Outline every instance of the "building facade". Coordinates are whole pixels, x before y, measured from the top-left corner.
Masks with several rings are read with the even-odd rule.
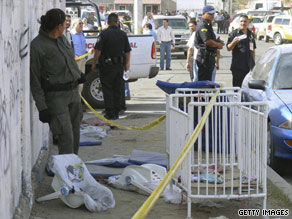
[[[142,0],[143,8],[143,13],[144,15],[147,11],[151,11],[154,15],[160,12],[164,12],[167,8],[170,12],[175,11],[176,11],[176,2],[172,0]],[[134,12],[134,0],[107,0],[109,1],[103,0],[94,0],[94,2],[100,7],[98,8],[102,11],[105,7],[107,11],[118,10],[127,10],[131,11],[132,15]]]

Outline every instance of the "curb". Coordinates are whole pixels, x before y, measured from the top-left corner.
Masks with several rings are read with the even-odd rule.
[[[292,203],[292,185],[288,183],[277,173],[270,167],[268,165],[267,172],[267,177],[273,185],[280,189],[280,190],[283,194],[284,195],[288,198],[291,203]]]

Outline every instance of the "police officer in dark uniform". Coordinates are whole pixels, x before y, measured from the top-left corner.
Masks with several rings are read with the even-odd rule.
[[[118,18],[117,14],[111,13],[108,17],[108,28],[100,33],[96,41],[94,59],[92,65],[92,70],[94,73],[96,66],[96,61],[99,60],[100,76],[103,91],[105,107],[105,118],[112,120],[119,119],[119,114],[121,102],[121,94],[123,79],[123,72],[129,70],[130,64],[130,54],[131,48],[129,44],[128,38],[125,32],[121,31],[118,27]],[[125,54],[123,57],[123,53]]]
[[[248,29],[248,19],[247,15],[240,15],[240,27],[230,33],[227,43],[227,50],[230,51],[232,50],[232,61],[230,70],[232,71],[233,79],[233,86],[237,86],[241,87],[243,79],[249,71],[254,67],[255,63],[255,50],[256,48],[255,37],[252,31]]]
[[[216,40],[216,36],[213,30],[211,22],[214,18],[215,10],[213,6],[207,5],[203,8],[203,15],[201,21],[198,23],[195,38],[195,46],[198,50],[198,53],[196,61],[198,68],[198,81],[207,80],[212,81],[212,73],[214,69],[215,65],[215,61],[217,49],[222,49],[224,42],[220,40]]]

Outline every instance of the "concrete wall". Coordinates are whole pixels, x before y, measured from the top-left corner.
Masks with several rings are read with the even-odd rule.
[[[39,122],[38,117],[38,113],[33,102],[30,92],[29,81],[29,43],[38,34],[39,25],[36,20],[49,9],[54,7],[65,8],[65,0],[1,0],[0,7],[0,107],[0,219],[7,219],[14,216],[21,199],[25,198],[25,208],[31,209],[34,198],[32,186],[32,169],[37,161],[41,152],[48,149],[48,136],[49,131],[48,126]]]

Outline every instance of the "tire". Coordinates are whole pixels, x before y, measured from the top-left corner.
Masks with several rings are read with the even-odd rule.
[[[95,73],[91,72],[86,76],[86,81],[84,84],[82,94],[83,96],[90,105],[94,108],[104,108],[104,102],[102,88],[99,76],[99,73]]]
[[[280,33],[276,33],[274,36],[274,43],[275,45],[279,45],[283,43],[283,41],[282,37]]]
[[[277,170],[279,166],[278,165],[278,160],[275,156],[275,151],[274,147],[272,134],[271,129],[271,124],[269,121],[268,125],[267,136],[267,163],[269,166],[275,170]]]

